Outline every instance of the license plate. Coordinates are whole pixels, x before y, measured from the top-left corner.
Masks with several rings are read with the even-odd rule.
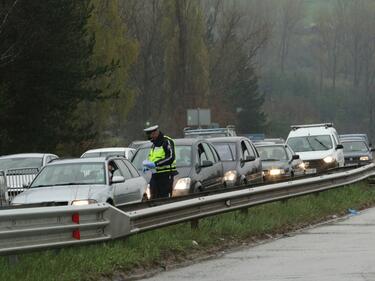
[[[307,174],[315,174],[317,172],[316,169],[317,168],[309,168],[311,169],[306,169],[305,172]]]

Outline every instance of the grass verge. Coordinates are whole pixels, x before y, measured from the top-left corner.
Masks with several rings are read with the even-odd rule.
[[[15,264],[9,264],[7,257],[0,257],[0,280],[25,280],[29,281],[50,280],[58,281],[63,280],[100,280],[110,278],[114,272],[130,275],[135,272],[163,267],[223,249],[230,246],[239,245],[245,241],[250,241],[278,233],[283,233],[314,223],[325,220],[333,215],[344,215],[348,208],[361,209],[374,205],[375,201],[375,187],[364,182],[354,185],[325,192],[318,196],[310,195],[289,200],[285,203],[277,202],[250,208],[247,215],[238,211],[200,220],[199,229],[191,229],[189,223],[181,224],[132,236],[127,239],[89,246],[64,249],[58,252],[54,251],[49,251],[19,255],[19,261]]]

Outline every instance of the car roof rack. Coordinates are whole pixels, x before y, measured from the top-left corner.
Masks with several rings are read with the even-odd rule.
[[[315,124],[299,125],[294,125],[290,126],[292,130],[296,130],[300,128],[308,128],[319,127],[323,127],[327,128],[329,127],[333,127],[333,123],[321,123],[319,124]]]

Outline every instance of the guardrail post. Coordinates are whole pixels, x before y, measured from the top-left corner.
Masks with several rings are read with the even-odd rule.
[[[198,229],[199,227],[199,219],[195,219],[191,220],[191,229]]]
[[[248,208],[242,208],[241,210],[240,208],[240,213],[243,215],[248,215],[249,211],[248,212]]]
[[[18,255],[9,255],[8,258],[8,264],[11,265],[15,265],[19,263],[19,259]]]

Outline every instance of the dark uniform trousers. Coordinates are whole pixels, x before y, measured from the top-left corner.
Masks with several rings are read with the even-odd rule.
[[[168,172],[164,172],[166,173],[153,173],[150,182],[150,187],[151,197],[152,199],[159,198],[164,198],[168,197],[172,195],[173,183],[174,175]]]

